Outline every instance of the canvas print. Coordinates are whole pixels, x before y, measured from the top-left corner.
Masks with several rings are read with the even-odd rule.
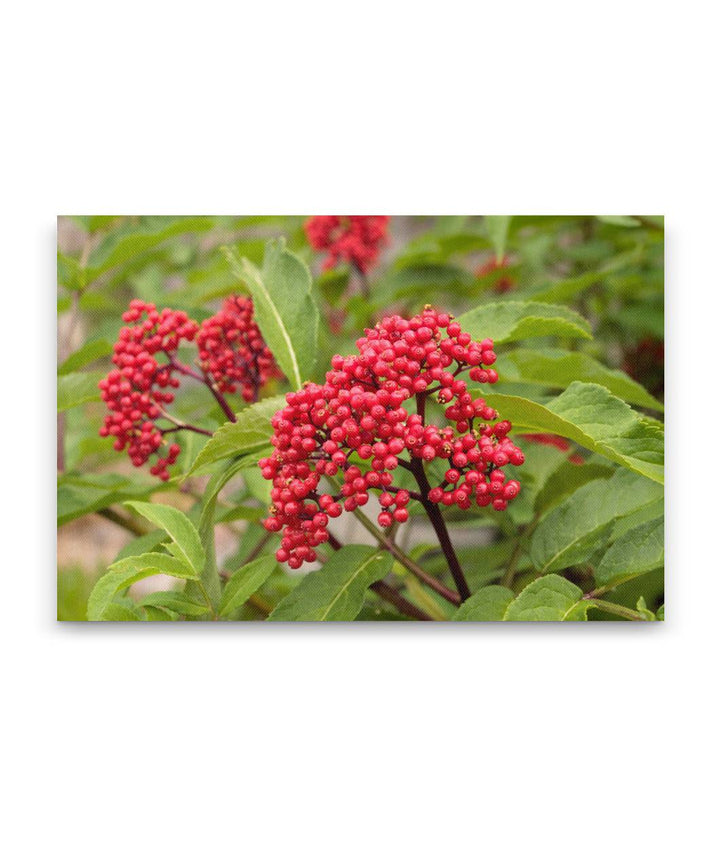
[[[58,218],[57,512],[59,621],[307,622],[342,621],[503,622],[651,622],[664,619],[664,364],[664,225],[660,215],[595,216],[398,216],[376,215],[260,216],[62,216]]]

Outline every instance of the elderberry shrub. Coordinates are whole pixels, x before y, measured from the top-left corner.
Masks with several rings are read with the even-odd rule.
[[[411,492],[393,485],[393,473],[400,465],[415,470],[438,457],[449,463],[441,484],[428,488],[425,475],[420,476],[422,501],[467,509],[474,503],[503,511],[520,490],[519,481],[507,478],[503,466],[523,464],[524,455],[507,436],[512,426],[481,398],[474,399],[459,375],[466,370],[471,381],[493,384],[498,380],[492,339],[475,342],[451,316],[428,307],[409,320],[394,314],[386,317],[356,342],[360,355],[334,356],[324,384],[307,383],[301,391],[286,394],[287,406],[272,418],[274,453],[259,462],[263,477],[272,482],[270,515],[263,523],[268,532],[284,531],[277,559],[295,569],[317,558],[314,548],[329,539],[328,520],[367,504],[370,490],[379,491],[379,525],[407,522]],[[445,406],[444,414],[449,424],[441,427],[425,420],[425,405],[430,396]],[[338,495],[321,491],[321,478],[342,473],[343,484]],[[370,465],[366,474],[351,460],[353,454]],[[409,411],[404,405],[415,402]]]
[[[134,299],[122,317],[128,325],[120,329],[112,359],[116,366],[98,385],[109,412],[99,432],[102,437],[115,437],[114,448],[120,452],[126,449],[134,467],[143,466],[153,455],[157,456],[149,472],[166,482],[170,477],[168,467],[175,463],[182,449],[176,442],[169,443],[164,435],[186,430],[209,434],[203,429],[177,421],[165,408],[173,402],[182,377],[189,377],[206,384],[230,416],[232,411],[223,400],[223,392],[234,392],[239,388],[245,401],[256,400],[260,389],[270,378],[279,376],[279,370],[252,317],[253,307],[250,298],[230,297],[221,311],[199,325],[184,312],[167,308],[158,310],[154,304]],[[193,342],[196,338],[199,351],[198,362],[200,373],[178,361],[177,354],[181,341]]]
[[[390,217],[385,216],[351,216],[313,216],[305,224],[306,234],[309,242],[314,249],[328,251],[328,256],[323,265],[326,270],[335,267],[339,260],[344,260],[358,268],[362,273],[366,273],[378,257],[380,249],[387,238],[387,229]]]

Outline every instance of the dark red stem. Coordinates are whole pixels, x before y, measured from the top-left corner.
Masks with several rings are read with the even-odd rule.
[[[421,459],[413,458],[410,466],[420,489],[422,503],[438,538],[439,543],[444,554],[452,575],[456,587],[462,601],[466,600],[471,593],[453,546],[444,520],[437,505],[428,499],[430,487]]]
[[[237,422],[235,414],[222,394],[218,389],[210,377],[205,373],[201,374],[195,371],[190,367],[179,362],[168,354],[171,366],[176,369],[180,373],[193,378],[205,384],[210,391],[225,415],[230,422]]]

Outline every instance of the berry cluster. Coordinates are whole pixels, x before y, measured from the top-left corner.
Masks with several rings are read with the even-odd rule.
[[[183,312],[169,309],[157,310],[155,305],[139,300],[132,300],[128,311],[123,314],[123,321],[139,323],[121,328],[112,359],[117,367],[98,383],[102,397],[110,412],[105,418],[100,436],[115,436],[114,448],[118,451],[128,450],[129,457],[135,466],[141,466],[154,454],[158,453],[163,443],[163,431],[156,426],[155,421],[162,413],[163,406],[174,401],[174,393],[168,390],[179,387],[180,380],[174,375],[173,356],[182,340],[193,341],[199,326]],[[150,472],[164,480],[169,479],[168,466],[174,463],[180,451],[180,447],[172,443],[165,457],[159,455]],[[167,362],[159,363],[156,357],[159,353],[167,357]]]
[[[180,430],[190,430],[209,435],[207,430],[175,421],[164,409],[175,400],[173,390],[181,384],[178,375],[191,377],[206,384],[231,419],[232,411],[222,397],[222,392],[235,392],[239,387],[245,401],[256,400],[260,388],[269,378],[279,376],[279,371],[252,318],[252,303],[248,298],[232,297],[226,301],[221,311],[199,325],[184,312],[165,308],[158,311],[155,305],[135,298],[122,317],[129,324],[120,330],[112,359],[116,366],[98,385],[109,411],[99,432],[102,437],[113,436],[115,450],[126,450],[134,466],[142,466],[153,454],[158,456],[149,472],[165,481],[169,478],[168,467],[176,462],[181,446],[171,443],[163,456],[160,448],[167,444],[163,435]],[[197,338],[201,374],[178,361],[176,354],[182,341],[191,342]],[[168,420],[168,427],[159,427],[157,422],[162,419]]]
[[[305,229],[308,240],[315,250],[326,250],[329,254],[323,265],[325,270],[335,267],[339,260],[344,260],[358,268],[362,273],[366,273],[377,258],[382,245],[386,240],[389,217],[385,216],[314,216],[306,222]]]
[[[501,510],[520,492],[520,483],[506,477],[503,466],[523,464],[523,453],[508,439],[511,423],[497,420],[499,414],[481,398],[474,399],[460,373],[467,370],[471,381],[494,384],[498,378],[492,340],[474,341],[450,316],[428,307],[410,320],[391,314],[357,340],[358,355],[334,357],[324,385],[309,383],[300,391],[287,394],[287,406],[273,417],[273,454],[259,462],[264,478],[272,481],[270,517],[263,523],[269,532],[284,532],[277,559],[295,569],[316,558],[315,547],[328,539],[328,520],[367,504],[370,490],[380,491],[380,526],[406,522],[410,499],[469,509],[472,503]],[[421,492],[415,494],[393,485],[393,472],[400,466],[415,472]],[[438,458],[449,464],[440,485],[429,487],[422,464]],[[449,424],[441,428],[425,419],[428,398],[441,404]],[[337,496],[320,490],[321,477],[342,474],[342,485]]]
[[[279,377],[280,373],[272,354],[263,339],[259,329],[253,318],[253,304],[250,298],[234,296],[226,300],[220,312],[201,323],[197,336],[200,364],[204,371],[213,378],[220,392],[236,393],[238,387],[245,402],[256,401],[261,387],[271,378]]]
[[[476,277],[482,277],[487,276],[498,271],[502,271],[509,266],[508,256],[504,256],[500,261],[494,256],[478,267],[476,271]],[[493,290],[500,295],[514,289],[516,284],[514,279],[508,274],[503,274],[498,277],[493,285]]]

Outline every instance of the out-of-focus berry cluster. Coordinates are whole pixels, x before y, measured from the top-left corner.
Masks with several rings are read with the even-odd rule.
[[[499,271],[504,271],[509,265],[509,258],[506,256],[499,260],[494,256],[476,269],[476,277],[484,277]],[[503,273],[496,278],[492,286],[494,291],[499,294],[507,293],[516,287],[515,281],[510,274]]]
[[[250,298],[234,296],[226,300],[220,312],[201,323],[197,336],[197,342],[201,367],[214,379],[221,392],[235,393],[238,389],[246,402],[256,401],[261,387],[271,378],[279,377],[280,373],[272,354],[263,339],[259,329],[253,318],[253,304]]]
[[[562,452],[566,452],[570,450],[571,446],[570,442],[566,439],[557,435],[544,433],[533,433],[519,435],[522,439],[532,443],[553,447]],[[570,463],[581,465],[586,462],[582,455],[575,453],[568,457]]]
[[[389,217],[385,216],[313,216],[306,222],[305,229],[308,240],[312,247],[319,251],[327,251],[328,255],[323,264],[325,270],[335,267],[339,261],[346,261],[365,273],[376,260],[382,246],[386,242]]]
[[[328,520],[367,504],[370,490],[378,490],[381,509],[377,522],[383,526],[407,521],[411,492],[393,485],[393,473],[400,465],[413,470],[437,458],[448,463],[442,481],[420,497],[426,502],[469,509],[473,503],[501,510],[521,491],[519,481],[508,479],[503,466],[523,464],[524,456],[508,437],[511,423],[498,420],[498,412],[468,391],[467,383],[458,376],[467,369],[470,380],[493,384],[498,378],[492,340],[475,341],[450,316],[428,307],[420,314],[408,320],[396,315],[386,317],[357,341],[358,355],[334,357],[324,385],[308,383],[302,390],[286,395],[287,406],[273,417],[273,454],[259,462],[264,477],[272,481],[270,517],[263,523],[269,532],[284,531],[277,559],[295,569],[316,558],[315,547],[328,539]],[[428,398],[442,404],[448,424],[442,427],[425,420]],[[342,485],[337,495],[321,490],[321,477],[342,475]]]

